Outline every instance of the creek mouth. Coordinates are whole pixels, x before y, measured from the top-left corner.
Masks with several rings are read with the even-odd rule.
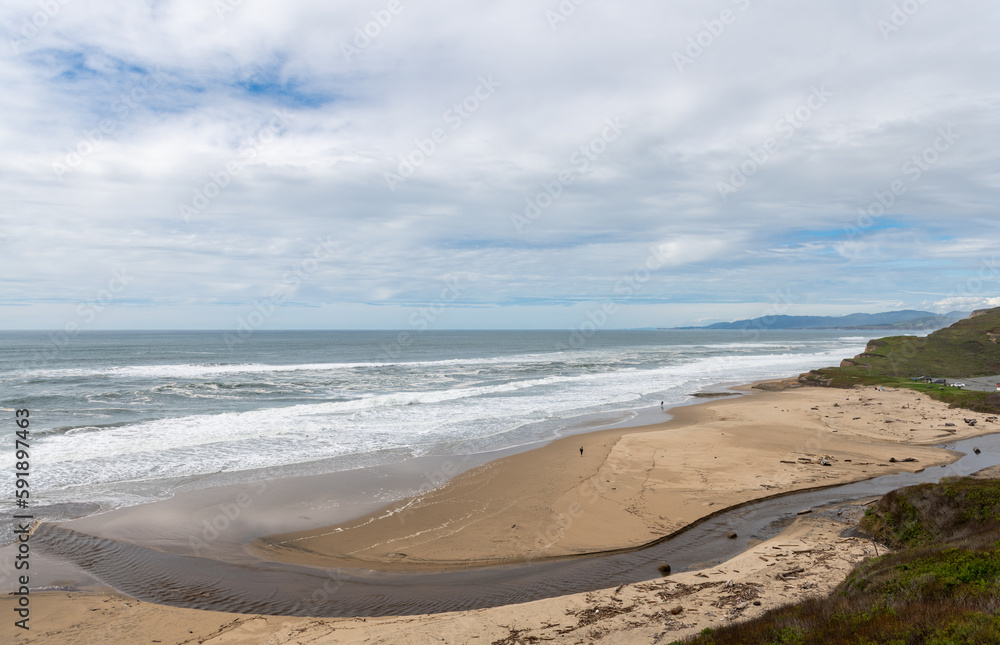
[[[658,577],[657,566],[667,562],[674,573],[711,566],[735,556],[759,540],[774,536],[803,509],[814,509],[882,495],[900,487],[935,481],[947,476],[964,476],[1000,463],[1000,433],[941,445],[965,455],[952,464],[919,472],[888,475],[850,484],[781,495],[721,511],[653,544],[624,551],[438,573],[327,570],[272,562],[238,563],[173,554],[125,542],[96,537],[54,524],[41,524],[31,541],[43,553],[72,563],[112,588],[139,600],[173,606],[225,612],[316,617],[367,617],[451,612],[513,604],[639,582]],[[740,536],[736,539],[727,538],[732,531]]]

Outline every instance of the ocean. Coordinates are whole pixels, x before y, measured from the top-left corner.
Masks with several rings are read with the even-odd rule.
[[[341,471],[402,462],[421,455],[459,455],[509,449],[613,424],[642,421],[664,401],[668,407],[689,401],[693,393],[768,378],[784,377],[839,361],[862,351],[869,337],[848,331],[768,331],[646,330],[595,332],[586,337],[564,331],[426,331],[422,332],[258,331],[236,343],[219,332],[89,332],[61,338],[42,332],[0,332],[0,389],[4,414],[13,420],[13,409],[31,410],[31,502],[38,518],[59,519],[161,499],[182,488]],[[3,454],[14,455],[13,423],[2,436]],[[13,490],[13,472],[7,468],[5,490]]]

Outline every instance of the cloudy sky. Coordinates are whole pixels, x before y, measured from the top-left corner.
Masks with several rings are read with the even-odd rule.
[[[1000,304],[1000,80],[1000,8],[995,1],[885,0],[719,0],[709,1],[511,0],[503,2],[260,0],[11,0],[0,7],[0,218],[0,327],[9,329],[234,328],[250,318],[262,328],[408,328],[416,318],[438,328],[568,328],[608,310],[607,327],[673,326],[780,313],[830,314],[910,308],[944,311]]]

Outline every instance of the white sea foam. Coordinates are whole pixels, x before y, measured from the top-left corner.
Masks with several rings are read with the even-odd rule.
[[[313,363],[284,365],[256,364],[165,364],[113,367],[92,369],[84,368],[67,368],[43,370],[28,370],[27,375],[33,377],[60,378],[102,377],[124,379],[197,379],[225,375],[277,373],[310,371],[317,372],[356,370],[371,368],[398,367],[411,368],[482,365],[537,364],[561,360],[566,356],[562,353],[552,353],[510,356],[452,359],[430,361]]]
[[[36,459],[39,490],[174,477],[191,477],[219,472],[302,464],[346,455],[415,454],[444,449],[456,451],[514,446],[549,436],[580,415],[656,405],[660,399],[676,404],[697,388],[720,382],[739,382],[782,375],[836,362],[858,350],[856,344],[831,348],[828,340],[823,351],[802,353],[779,351],[790,343],[755,344],[757,354],[723,354],[704,356],[694,347],[681,348],[688,359],[659,367],[609,369],[615,350],[577,351],[571,363],[599,365],[602,369],[526,378],[517,370],[558,358],[565,365],[567,353],[501,357],[505,360],[468,359],[423,362],[424,366],[463,365],[462,380],[427,378],[418,383],[425,389],[367,393],[345,400],[284,404],[238,412],[179,416],[112,427],[80,428],[41,439]],[[354,364],[322,364],[262,367],[257,373],[325,369],[327,365],[340,369],[350,365],[377,381],[372,371]],[[476,366],[505,365],[492,378],[503,382],[476,385]],[[134,367],[134,376],[153,372],[163,376],[165,366]],[[189,370],[185,378],[199,378],[205,371]],[[631,354],[618,350],[616,358],[632,360]],[[397,385],[410,377],[393,376]],[[218,366],[241,370],[249,366]]]
[[[580,349],[526,354],[418,361],[356,362],[333,362],[280,365],[252,363],[224,364],[209,363],[201,364],[162,364],[88,368],[27,369],[25,373],[26,377],[54,379],[102,377],[116,379],[203,379],[220,376],[248,374],[274,374],[298,372],[331,372],[358,371],[375,368],[404,368],[408,369],[475,366],[540,365],[551,363],[598,362],[612,364],[622,359],[619,349],[592,350]],[[705,352],[724,352],[739,349],[747,349],[759,352],[770,350],[790,350],[797,346],[805,348],[829,343],[825,341],[807,339],[794,342],[732,342],[697,344],[670,347],[641,348],[648,352],[688,356]],[[850,337],[841,340],[850,341],[863,339]]]

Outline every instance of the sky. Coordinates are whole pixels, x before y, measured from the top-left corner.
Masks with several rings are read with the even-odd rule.
[[[0,329],[265,329],[626,328],[695,325],[775,314],[835,315],[909,308],[942,312],[1000,305],[1000,43],[1000,6],[995,1],[887,0],[719,0],[709,1],[512,0],[502,2],[259,0],[10,0],[0,13]]]

